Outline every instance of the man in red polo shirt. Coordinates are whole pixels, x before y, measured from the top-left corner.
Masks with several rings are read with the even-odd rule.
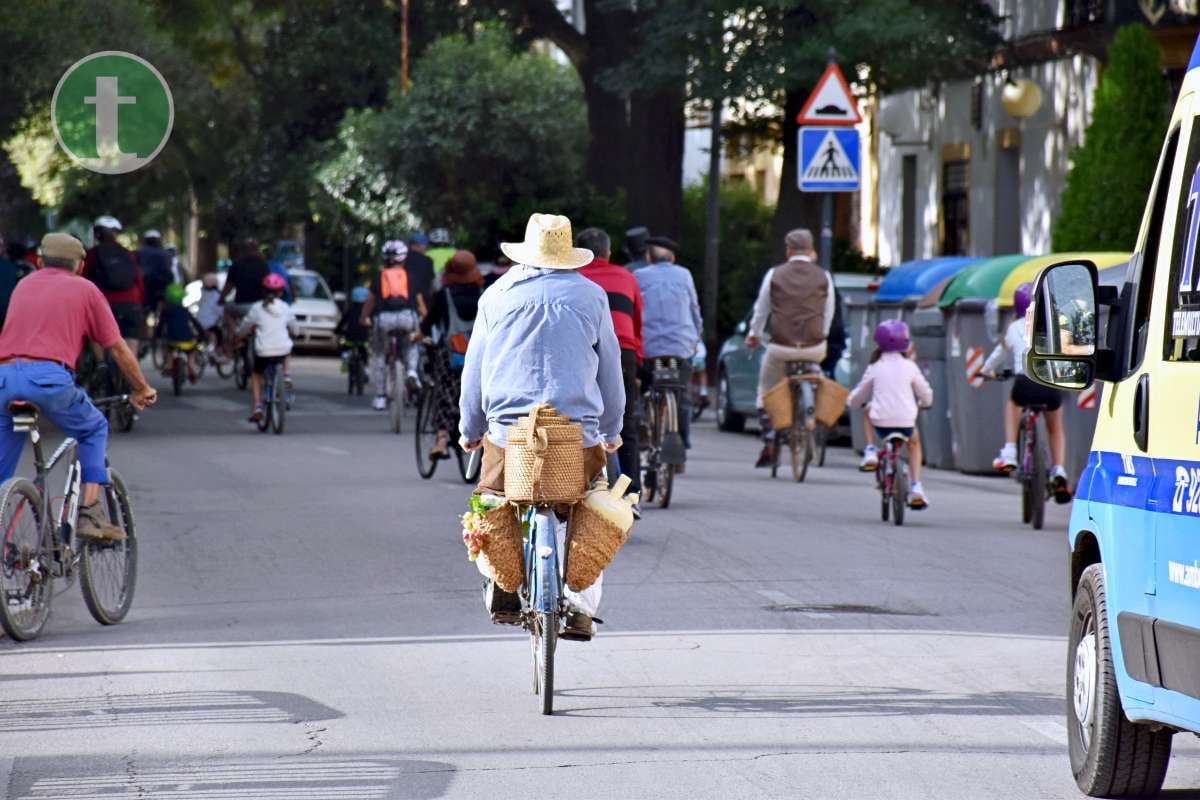
[[[638,433],[639,429],[637,371],[642,359],[642,297],[637,281],[629,270],[608,262],[611,255],[611,241],[608,234],[597,228],[588,228],[578,234],[576,241],[578,247],[589,249],[595,254],[594,260],[578,272],[601,286],[607,294],[611,314],[621,350],[621,362],[625,389],[626,405],[621,434],[622,445],[617,453],[621,473],[631,476],[631,492],[641,492]]]
[[[106,299],[95,285],[78,275],[85,253],[81,242],[66,233],[50,233],[42,241],[42,265],[38,271],[22,280],[16,287],[0,338],[0,482],[9,479],[15,472],[26,438],[14,430],[9,404],[18,400],[34,403],[43,415],[65,433],[77,440],[83,490],[78,534],[90,538],[124,539],[124,531],[111,524],[99,499],[101,486],[109,483],[105,455],[108,431],[107,419],[92,403],[84,391],[75,384],[71,366],[76,363],[87,340],[112,350],[116,363],[134,387],[130,402],[139,410],[155,402],[157,393],[146,381],[133,352],[126,344]]]

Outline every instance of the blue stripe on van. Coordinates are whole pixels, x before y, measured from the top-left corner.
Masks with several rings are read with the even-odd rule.
[[[1200,461],[1181,461],[1120,454],[1112,452],[1091,451],[1086,469],[1079,479],[1077,499],[1160,513],[1200,518]]]
[[[1198,37],[1197,42],[1194,48],[1188,67],[1189,71],[1198,67],[1200,67],[1200,37]]]

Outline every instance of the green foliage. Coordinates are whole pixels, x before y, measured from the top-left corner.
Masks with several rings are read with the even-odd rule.
[[[515,51],[507,34],[497,29],[483,29],[473,40],[456,34],[434,43],[415,66],[408,94],[394,93],[389,105],[377,112],[365,112],[352,118],[343,129],[348,150],[356,150],[362,155],[340,169],[344,197],[360,198],[361,208],[374,217],[387,216],[381,204],[399,188],[427,226],[451,228],[460,243],[485,251],[501,239],[521,235],[530,212],[557,211],[577,216],[591,206],[605,206],[587,191],[583,179],[583,158],[587,144],[587,122],[581,87],[575,72],[540,54]]]
[[[774,209],[763,203],[754,189],[744,183],[724,182],[720,190],[721,221],[717,332],[722,337],[730,333],[752,306],[763,275],[771,265],[769,255],[769,240]],[[705,244],[707,187],[702,183],[685,188],[683,196],[684,224],[679,263],[692,270],[700,296],[704,293],[703,261]]]
[[[1055,251],[1088,250],[1126,250],[1134,248],[1146,197],[1150,189],[1167,124],[1167,100],[1160,48],[1145,26],[1130,25],[1117,32],[1110,47],[1108,65],[1096,90],[1094,112],[1082,146],[1074,151],[1052,239]]]

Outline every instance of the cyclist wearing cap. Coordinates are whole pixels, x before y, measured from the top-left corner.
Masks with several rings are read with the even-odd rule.
[[[254,331],[253,366],[250,382],[252,401],[251,421],[258,422],[263,416],[262,392],[265,372],[270,363],[281,364],[284,372],[285,383],[290,384],[288,372],[288,358],[293,348],[292,336],[296,330],[296,321],[290,306],[281,299],[286,285],[282,277],[270,272],[262,280],[262,298],[251,305],[239,325],[237,333],[241,338]]]
[[[13,477],[23,448],[24,436],[14,432],[8,404],[20,400],[36,404],[42,414],[65,433],[77,440],[83,485],[78,534],[93,538],[124,538],[124,533],[108,521],[107,513],[99,502],[100,486],[109,483],[105,455],[108,433],[107,417],[93,405],[85,392],[75,384],[72,366],[77,362],[86,339],[112,350],[115,362],[134,387],[130,402],[139,410],[154,403],[158,394],[147,382],[137,362],[135,352],[124,342],[119,325],[100,289],[78,276],[85,253],[82,243],[66,233],[51,233],[42,239],[42,262],[38,271],[19,282],[0,339],[0,482]]]
[[[376,395],[373,401],[373,408],[381,411],[387,409],[386,355],[390,346],[389,337],[394,332],[411,333],[417,329],[419,321],[404,262],[407,255],[407,247],[402,241],[393,240],[385,243],[383,253],[384,265],[373,280],[361,314],[361,324],[372,328],[372,375],[376,383]],[[419,386],[417,367],[419,354],[415,348],[409,346],[409,336],[400,336],[399,345],[406,372],[406,383],[411,392]]]
[[[1014,292],[1014,319],[1007,328],[1003,339],[989,355],[983,366],[984,375],[995,378],[997,370],[1010,365],[1014,376],[1014,383],[1006,406],[1004,419],[1005,443],[992,465],[998,470],[1009,474],[1018,467],[1016,442],[1022,409],[1031,406],[1043,407],[1053,467],[1049,475],[1056,502],[1065,503],[1071,500],[1069,477],[1063,465],[1066,448],[1066,438],[1062,420],[1062,393],[1037,383],[1025,375],[1024,364],[1029,345],[1025,331],[1025,316],[1031,302],[1033,287],[1032,283],[1023,283]]]
[[[109,304],[123,337],[136,355],[144,327],[145,286],[142,271],[134,254],[120,244],[116,237],[122,229],[121,223],[112,216],[101,216],[95,220],[93,231],[94,246],[87,251],[83,264],[82,274],[97,285]]]

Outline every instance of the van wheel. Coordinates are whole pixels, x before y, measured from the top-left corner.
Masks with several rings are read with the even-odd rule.
[[[718,428],[723,431],[732,432],[743,432],[746,420],[744,416],[733,411],[729,382],[723,368],[719,374],[716,402],[717,402],[716,412]]]
[[[1094,563],[1083,572],[1077,588],[1071,621],[1067,671],[1067,714],[1069,755],[1073,773],[1081,791],[1093,797],[1144,797],[1157,795],[1165,778],[1172,745],[1172,731],[1153,731],[1149,726],[1130,722],[1123,712],[1116,686],[1108,621],[1103,566]]]

